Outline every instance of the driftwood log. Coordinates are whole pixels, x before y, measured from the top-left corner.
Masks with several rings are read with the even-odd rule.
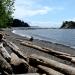
[[[3,73],[7,72],[8,74],[12,74],[12,68],[10,64],[3,58],[1,54],[0,55],[0,69]]]
[[[58,51],[56,51],[52,49],[44,47],[42,47],[35,45],[30,42],[26,41],[27,42],[21,42],[21,45],[27,46],[41,51],[45,52],[49,54],[51,54],[60,58],[63,59],[73,62],[75,62],[74,58],[75,60],[75,57],[74,57],[70,54]]]
[[[29,61],[30,64],[37,67],[37,65],[43,65],[47,66],[51,68],[53,68],[59,71],[68,75],[75,75],[75,68],[70,66],[56,61],[46,58],[42,56],[39,56],[34,54],[30,56]]]
[[[15,75],[41,75],[38,73],[28,73],[26,74],[12,74]]]
[[[38,69],[43,71],[48,75],[65,75],[61,73],[52,69],[45,66],[39,65],[36,67],[40,68]]]
[[[7,51],[3,46],[3,43],[0,43],[0,54],[8,61],[12,60],[11,59],[11,57]]]
[[[70,56],[70,54],[62,52],[56,51],[52,49],[46,47],[42,47],[35,45],[30,42],[26,42],[28,41],[24,42],[21,42],[21,44],[26,46],[31,47],[37,49],[41,50],[39,51],[50,52],[54,54],[65,55]]]
[[[27,60],[27,58],[20,50],[18,46],[11,42],[4,39],[3,40],[6,44],[6,45],[10,47],[13,52],[21,58],[24,58],[22,59]]]
[[[28,66],[29,66],[27,62],[23,59],[19,58],[16,54],[12,53],[11,54],[11,60],[10,64],[12,65],[13,71],[15,74],[20,74],[29,72],[28,71]]]

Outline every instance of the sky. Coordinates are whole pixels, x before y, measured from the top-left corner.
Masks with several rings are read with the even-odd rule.
[[[75,21],[75,0],[15,0],[15,5],[14,3],[15,7],[15,10],[13,15],[15,19],[16,18],[22,20],[25,22],[29,23],[31,26],[35,26],[46,27],[60,27],[64,21]]]

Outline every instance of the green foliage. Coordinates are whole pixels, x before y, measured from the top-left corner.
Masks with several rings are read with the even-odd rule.
[[[5,27],[11,26],[9,25],[10,23],[9,24],[10,20],[12,22],[10,19],[12,18],[12,14],[14,10],[13,7],[14,9],[13,3],[14,5],[14,0],[0,0],[0,28]]]

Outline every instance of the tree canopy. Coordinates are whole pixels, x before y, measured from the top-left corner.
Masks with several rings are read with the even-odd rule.
[[[62,28],[69,28],[74,29],[75,27],[75,22],[73,21],[67,21],[63,22],[63,23],[61,27]]]
[[[14,10],[14,0],[0,0],[0,28],[5,27],[9,27],[11,25],[9,25],[12,21],[12,14]]]
[[[29,27],[31,26],[27,23],[18,19],[13,19],[13,23],[12,23],[11,27]]]

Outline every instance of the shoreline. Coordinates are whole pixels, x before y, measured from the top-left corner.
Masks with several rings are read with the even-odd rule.
[[[75,49],[75,46],[71,45],[70,46],[67,42],[66,44],[60,41],[55,41],[43,38],[38,37],[33,35],[34,36],[32,36],[28,34],[24,35],[16,33],[15,32],[14,28],[12,32],[13,33],[17,35],[21,36],[25,38],[29,38],[33,37],[35,39],[33,40],[38,40],[51,43],[64,46],[67,47],[74,49]],[[27,29],[24,30],[31,30],[27,28]],[[38,29],[38,28],[37,27],[37,29]]]
[[[20,40],[25,41],[29,41],[27,38],[17,35],[11,32],[12,29],[6,29],[2,31],[0,31],[0,33],[2,33],[3,34],[5,39],[8,41],[10,41],[14,43],[19,47],[21,52],[26,56],[28,57],[33,54],[35,54],[43,56],[48,58],[51,59],[55,60],[59,62],[64,63],[68,65],[70,65],[74,67],[75,67],[75,65],[74,64],[70,62],[65,60],[64,58],[64,60],[50,54],[40,51],[36,49],[31,48],[26,46],[24,46],[20,44]],[[69,47],[62,45],[49,42],[41,40],[36,39],[32,41],[32,43],[39,46],[44,47],[50,48],[56,51],[58,51],[70,54],[71,54],[73,57],[75,53],[75,49],[73,49]],[[30,68],[29,73],[32,73],[37,72],[35,70],[31,69]],[[8,50],[10,53],[12,52],[8,49]]]
[[[45,45],[48,47],[50,46],[51,47],[51,45],[54,45],[52,47],[54,46],[54,48],[56,51],[57,49],[55,49],[55,48],[61,48],[62,49],[62,48],[67,48],[67,49],[73,50],[75,52],[75,49],[69,46],[63,45],[64,44],[54,43],[55,42],[45,41],[46,40],[34,39],[32,42],[34,42],[35,44],[40,45],[42,46],[42,44]],[[11,38],[14,38],[14,42],[16,39],[26,40],[29,41],[27,37],[24,37],[17,34],[12,33],[12,29],[5,29],[6,30],[0,31],[0,33],[2,33],[6,39],[8,39],[8,40],[13,42],[13,40],[11,40]],[[66,51],[68,53],[69,50],[68,51],[67,50],[63,50],[64,53]],[[61,52],[62,50],[60,50]],[[59,49],[58,49],[59,50]],[[72,53],[71,53],[72,54]]]
[[[14,38],[15,41],[16,39],[26,40],[29,41],[27,37],[21,36],[17,34],[12,33],[12,31],[13,29],[4,29],[3,31],[0,31],[0,33],[2,33],[6,39],[8,39],[9,41],[14,41],[9,39],[9,38]],[[46,40],[34,39],[32,42],[35,42],[37,44],[39,43],[41,45],[44,44],[49,47],[49,45],[52,45],[57,48],[57,47],[63,47],[68,49],[73,50],[75,51],[75,49],[67,45],[59,44],[60,43],[50,42],[50,41],[45,41]],[[56,46],[58,46],[56,47]],[[41,43],[41,44],[40,43]],[[46,44],[47,44],[47,45]],[[50,46],[51,47],[51,46]],[[56,49],[55,49],[56,50]],[[65,51],[65,50],[64,50]]]

